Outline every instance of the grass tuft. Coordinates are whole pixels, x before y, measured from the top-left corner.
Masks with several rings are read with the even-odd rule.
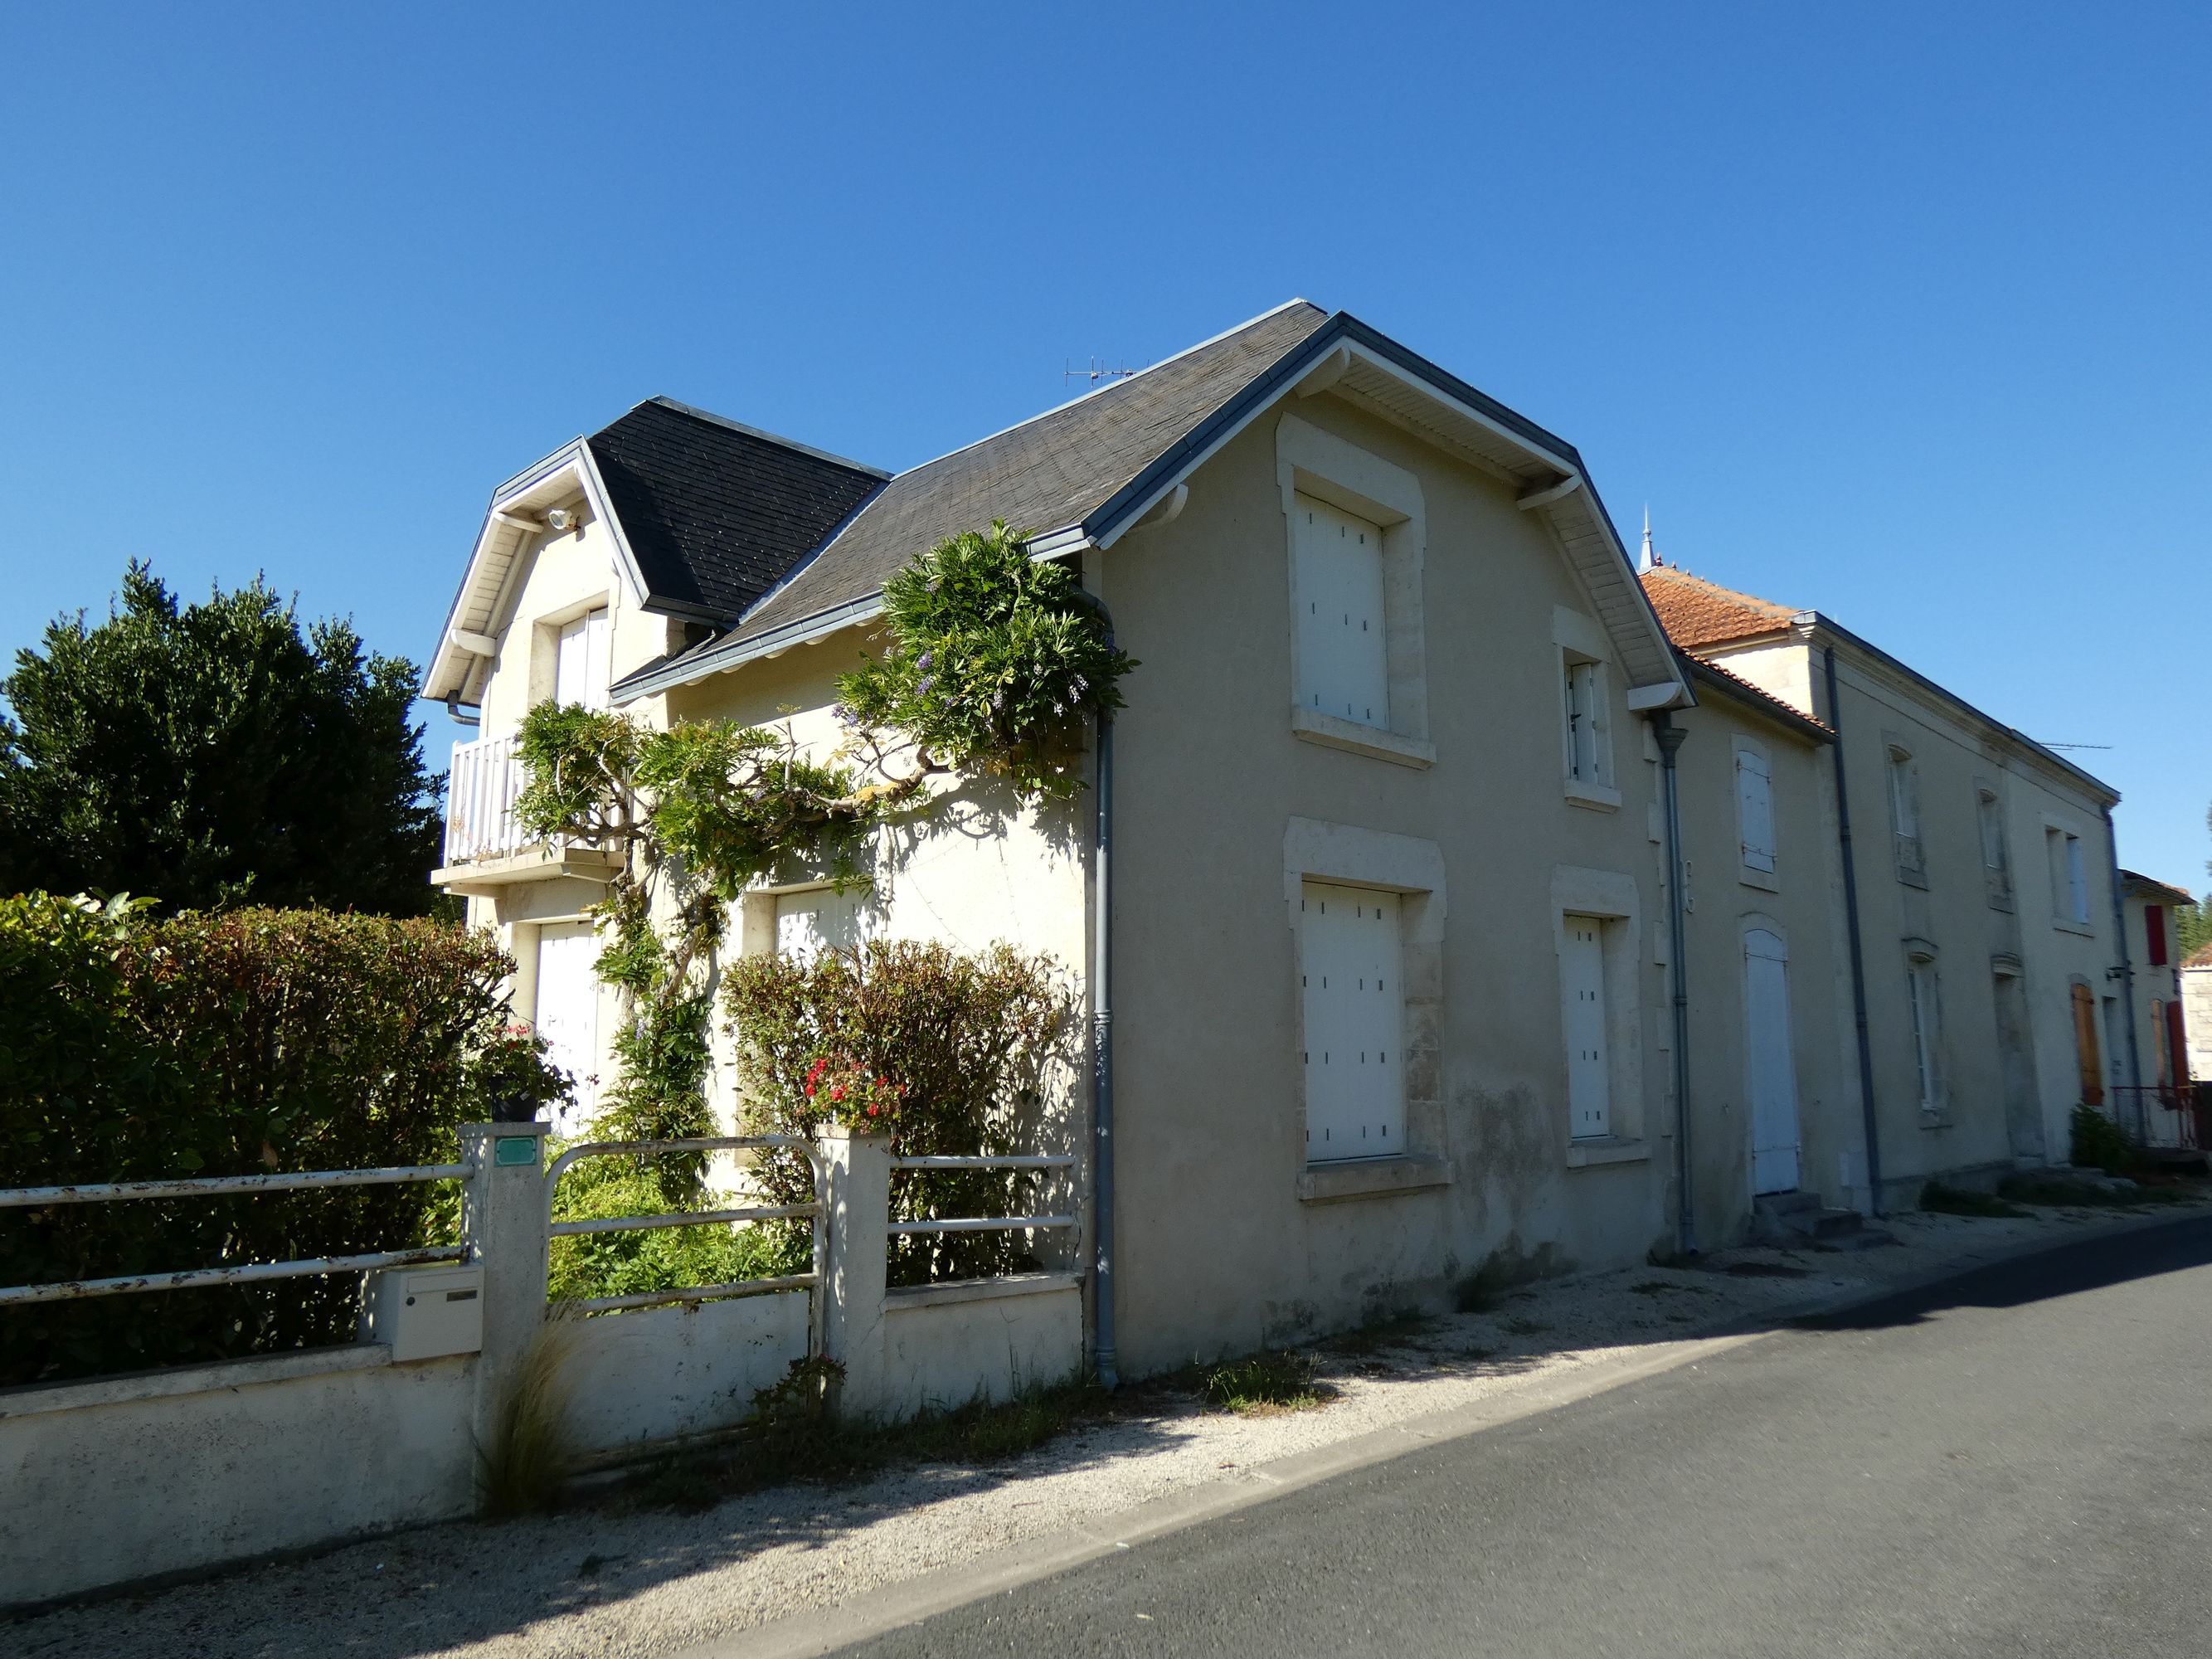
[[[1920,1208],[1924,1212],[1984,1218],[2016,1218],[2027,1217],[2028,1212],[1992,1194],[1954,1188],[1936,1180],[1925,1183],[1920,1196]]]
[[[505,1387],[489,1443],[477,1443],[478,1491],[483,1513],[497,1518],[538,1512],[551,1508],[569,1471],[572,1456],[567,1417],[574,1388],[566,1368],[576,1340],[573,1325],[556,1312],[550,1312]]]
[[[1313,1408],[1334,1397],[1334,1389],[1314,1381],[1314,1362],[1305,1355],[1283,1351],[1267,1351],[1209,1370],[1203,1377],[1202,1392],[1208,1402],[1220,1408],[1246,1414]]]
[[[2147,1185],[2113,1188],[2100,1182],[2054,1175],[2023,1174],[2007,1177],[1998,1187],[2002,1196],[2024,1203],[2053,1206],[2122,1208],[2192,1202],[2196,1194],[2182,1187]]]

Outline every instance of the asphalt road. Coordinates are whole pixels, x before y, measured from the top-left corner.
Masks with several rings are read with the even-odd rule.
[[[843,1650],[870,1656],[1168,1654],[1577,1656],[1984,1655],[2207,1656],[2212,1649],[2212,1218],[2074,1246],[1891,1298],[1553,1412],[1361,1470]]]

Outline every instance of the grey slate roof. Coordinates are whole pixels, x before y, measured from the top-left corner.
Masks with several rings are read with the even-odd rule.
[[[777,629],[872,597],[888,577],[942,538],[971,529],[986,529],[995,514],[1025,533],[1047,532],[1084,522],[1185,436],[1328,323],[1328,313],[1300,300],[1103,390],[946,456],[898,474],[812,557],[805,561],[733,629],[676,659],[642,669],[629,679],[655,678],[682,664],[686,670]]]
[[[586,441],[654,608],[721,623],[738,618],[884,484],[888,474],[658,398],[641,403]]]

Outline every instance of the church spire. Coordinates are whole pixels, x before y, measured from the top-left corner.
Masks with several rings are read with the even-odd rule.
[[[1641,555],[1637,567],[1639,574],[1661,566],[1663,562],[1654,549],[1648,502],[1644,507]]]

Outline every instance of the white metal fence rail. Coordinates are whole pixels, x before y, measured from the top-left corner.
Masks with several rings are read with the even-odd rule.
[[[963,1232],[1068,1229],[1078,1224],[1073,1215],[1044,1215],[1041,1216],[942,1218],[890,1223],[888,1232],[894,1237]],[[1073,1155],[1037,1155],[993,1156],[922,1156],[890,1158],[891,1170],[939,1170],[1007,1169],[1066,1169],[1074,1165]]]
[[[520,851],[526,839],[515,815],[515,804],[523,783],[518,737],[510,735],[454,744],[448,779],[445,856],[447,865],[457,865]]]
[[[195,1177],[141,1182],[0,1189],[0,1209],[37,1209],[73,1205],[166,1198],[246,1195],[283,1191],[329,1189],[465,1179],[475,1172],[472,1164],[462,1164],[239,1176]],[[0,1287],[0,1306],[81,1299],[125,1293],[195,1288],[465,1260],[466,1249],[456,1244],[397,1250],[4,1287]]]
[[[824,1314],[823,1294],[827,1278],[826,1209],[822,1199],[826,1176],[820,1152],[811,1142],[799,1137],[770,1135],[702,1138],[583,1144],[566,1150],[549,1167],[544,1181],[550,1237],[573,1237],[685,1225],[748,1223],[785,1218],[811,1218],[811,1270],[805,1273],[576,1300],[566,1305],[583,1312],[604,1311],[805,1290],[811,1295],[810,1326],[814,1350],[818,1352]],[[808,1204],[759,1206],[632,1217],[551,1219],[558,1179],[572,1165],[586,1158],[628,1155],[655,1158],[669,1152],[769,1150],[795,1151],[807,1161],[815,1196]]]

